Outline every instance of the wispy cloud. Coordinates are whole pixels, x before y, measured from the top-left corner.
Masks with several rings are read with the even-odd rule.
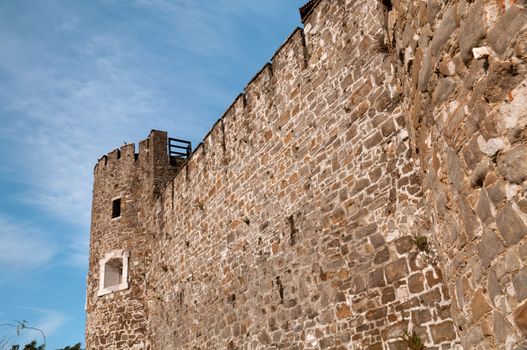
[[[14,274],[30,270],[40,269],[50,263],[55,255],[57,250],[56,246],[48,241],[41,232],[26,224],[15,223],[10,219],[0,214],[0,271],[3,276]]]
[[[261,11],[262,7],[276,7],[276,1],[221,0],[204,4],[200,1],[137,0],[124,11],[120,0],[100,0],[94,8],[78,2],[59,3],[52,0],[44,5],[38,2],[24,8],[24,23],[9,18],[10,22],[0,22],[0,116],[2,120],[0,131],[0,145],[7,161],[0,165],[0,177],[17,172],[16,181],[22,193],[18,200],[51,214],[63,222],[72,223],[79,228],[68,238],[75,252],[69,257],[85,266],[89,225],[93,166],[97,158],[126,141],[133,142],[145,137],[151,128],[175,131],[179,137],[199,141],[257,69],[248,66],[255,49],[270,43],[273,31],[257,25],[265,17],[268,23],[273,17],[272,11]],[[241,20],[247,29],[257,33],[258,41],[248,41],[239,27]],[[244,78],[238,89],[231,89],[234,76]]]
[[[68,316],[64,312],[57,310],[46,309],[38,308],[28,308],[28,309],[36,312],[41,315],[39,316],[35,323],[37,325],[34,327],[41,329],[47,337],[49,337],[56,333],[64,324],[68,320]]]

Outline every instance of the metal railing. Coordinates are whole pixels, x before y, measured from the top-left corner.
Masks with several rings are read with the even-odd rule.
[[[184,158],[189,158],[192,152],[192,149],[191,142],[189,141],[173,138],[168,138],[168,148],[169,156],[174,157],[181,158],[186,159]]]

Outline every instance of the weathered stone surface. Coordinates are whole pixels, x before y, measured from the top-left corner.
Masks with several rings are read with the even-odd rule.
[[[437,57],[442,47],[456,29],[458,25],[457,4],[453,4],[445,13],[442,18],[440,24],[438,28],[434,34],[431,44],[431,50],[433,57]]]
[[[480,343],[484,340],[484,336],[480,326],[476,326],[469,329],[467,333],[467,336],[463,338],[462,343],[463,349],[473,349]]]
[[[483,159],[485,160],[480,161],[477,165],[473,172],[471,184],[475,187],[482,187],[484,183],[486,177],[490,166],[489,162],[487,159]]]
[[[525,268],[516,273],[516,274],[513,279],[513,284],[516,295],[516,298],[519,303],[523,302],[527,297],[527,268]]]
[[[523,222],[518,216],[511,204],[510,204],[499,210],[496,219],[496,223],[499,230],[507,246],[510,246],[519,242],[527,233],[527,228]]]
[[[521,184],[527,177],[527,145],[519,145],[502,154],[498,159],[498,168],[501,174],[509,181],[514,183]]]
[[[419,293],[423,291],[424,289],[424,277],[422,273],[414,273],[409,277],[408,284],[409,291],[412,293]]]
[[[439,81],[433,93],[432,98],[433,103],[436,104],[442,103],[454,90],[455,86],[455,83],[453,79],[448,77],[440,80]]]
[[[521,245],[518,249],[518,255],[523,261],[527,266],[527,245]]]
[[[379,287],[385,286],[386,284],[384,276],[384,269],[380,268],[371,272],[369,275],[369,286],[370,288]]]
[[[472,48],[478,45],[478,44],[486,35],[486,12],[485,1],[480,0],[471,5],[468,15],[467,15],[460,28],[459,40],[459,44],[461,56],[464,62],[467,63],[472,59]]]
[[[479,199],[476,208],[476,212],[483,224],[484,223],[485,223],[491,219],[492,219],[492,213],[489,198],[488,200],[487,194],[485,190],[481,190]]]
[[[488,312],[492,310],[491,306],[489,304],[485,298],[482,292],[478,292],[474,295],[471,306],[472,310],[472,317],[477,321]]]
[[[448,340],[452,340],[455,339],[456,335],[454,326],[452,322],[451,321],[447,321],[436,325],[432,325],[431,328],[432,337],[435,342],[440,342]]]
[[[429,82],[432,73],[432,69],[433,59],[431,53],[429,49],[427,49],[424,53],[420,72],[419,73],[418,86],[420,91],[422,92],[426,91],[428,82]]]
[[[412,241],[413,238],[410,236],[403,236],[395,241],[396,246],[397,248],[397,252],[400,254],[404,254],[409,252],[414,248],[414,244]]]
[[[388,249],[386,248],[382,250],[375,255],[374,262],[376,264],[380,264],[385,262],[389,260],[390,258],[390,254]]]
[[[503,183],[504,182],[498,181],[487,189],[488,195],[488,196],[492,202],[495,206],[499,206],[506,201],[506,197],[505,187]]]
[[[498,54],[503,54],[520,32],[527,22],[527,10],[519,6],[512,5],[498,21],[488,34],[488,42]]]
[[[337,309],[336,314],[338,319],[344,319],[352,316],[352,312],[348,305],[344,304],[342,304],[337,307]]]
[[[427,0],[427,4],[426,8],[427,12],[427,16],[429,24],[433,26],[436,19],[437,14],[441,8],[441,4],[442,5],[440,0]]]
[[[521,200],[517,203],[517,204],[520,210],[525,213],[527,214],[527,199],[523,199]]]
[[[378,7],[378,1],[319,1],[302,30],[297,30],[228,110],[176,177],[167,164],[165,143],[153,162],[146,162],[141,150],[137,159],[132,152],[100,162],[105,175],[96,175],[88,299],[88,349],[131,348],[141,338],[146,349],[277,348],[282,350],[361,347],[367,349],[395,348],[411,322],[432,350],[464,347],[468,349],[507,348],[513,339],[521,339],[521,321],[507,324],[501,321],[513,319],[514,294],[524,295],[522,278],[525,267],[523,208],[525,177],[521,149],[525,143],[525,56],[527,38],[521,29],[502,42],[496,39],[524,20],[510,15],[526,2],[488,2],[481,0],[460,2],[395,0]],[[131,290],[105,299],[94,296],[98,280],[97,261],[99,254],[124,245],[132,250]],[[126,220],[108,221],[108,201],[118,195],[115,191],[133,194],[124,201]],[[118,323],[124,303],[126,318],[139,320],[132,326]],[[486,26],[493,26],[493,45],[481,38]],[[428,246],[421,251],[412,239],[427,236]],[[470,62],[470,47],[478,44],[477,59]]]
[[[408,272],[407,263],[406,264],[406,259],[402,258],[401,258],[387,265],[386,266],[385,271],[386,279],[388,283],[392,283],[402,278],[407,276]]]
[[[488,229],[484,233],[481,241],[477,245],[478,253],[484,267],[488,267],[496,256],[498,254],[503,251],[504,247],[502,243],[497,236],[492,230]]]
[[[495,297],[498,295],[503,295],[504,293],[499,281],[493,269],[489,272],[487,284],[489,297],[492,303],[494,303]]]
[[[527,336],[527,301],[525,301],[514,310],[514,321],[516,325],[521,331],[523,335]]]
[[[493,331],[495,338],[498,343],[505,343],[508,337],[512,335],[514,331],[512,327],[508,321],[498,312],[493,312]]]
[[[459,159],[455,150],[450,147],[447,152],[448,175],[453,187],[460,191],[462,190],[464,183],[464,177],[462,171],[461,165]]]
[[[479,146],[477,141],[477,137],[473,136],[467,144],[463,148],[463,157],[469,169],[474,169],[481,160],[484,155]]]

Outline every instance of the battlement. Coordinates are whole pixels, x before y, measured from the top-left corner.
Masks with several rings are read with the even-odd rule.
[[[188,150],[185,150],[185,153],[176,154],[170,148],[168,135],[166,131],[151,130],[149,136],[145,139],[139,142],[138,152],[136,154],[136,145],[132,143],[123,145],[119,148],[115,149],[98,159],[94,169],[95,174],[102,172],[114,171],[116,167],[124,167],[133,165],[138,166],[152,162],[158,165],[165,165],[180,166],[188,156]],[[189,146],[190,142],[182,140],[177,140],[184,143],[185,146]]]

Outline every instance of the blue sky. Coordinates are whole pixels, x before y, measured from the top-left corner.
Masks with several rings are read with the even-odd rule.
[[[0,0],[0,323],[23,319],[44,330],[48,338],[48,350],[84,341],[84,309],[93,167],[100,156],[126,142],[136,142],[146,137],[151,129],[167,130],[172,136],[191,140],[196,145],[248,82],[300,22],[298,9],[306,0],[47,0]],[[6,327],[0,327],[0,338],[7,333]]]

